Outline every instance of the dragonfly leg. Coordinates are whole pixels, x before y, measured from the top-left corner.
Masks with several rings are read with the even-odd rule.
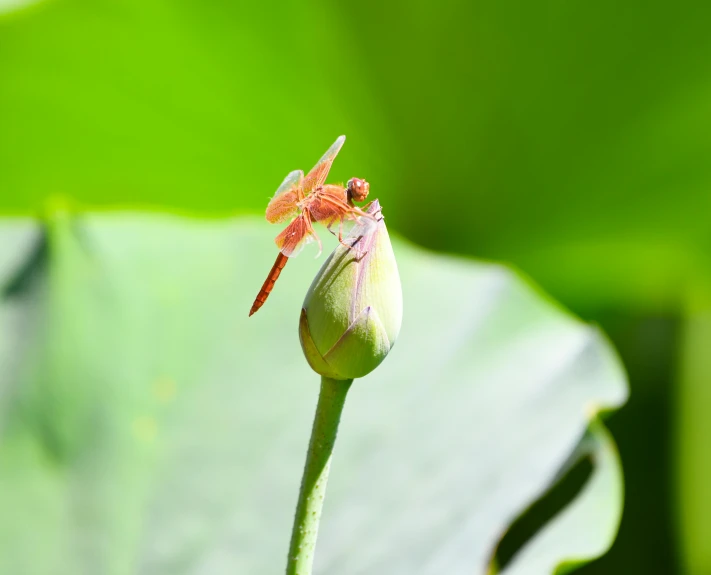
[[[354,240],[353,244],[348,246],[348,247],[354,251],[356,255],[355,257],[355,261],[359,262],[367,255],[367,251],[356,248],[356,243],[357,245],[364,236],[360,235]]]
[[[343,227],[344,219],[339,217],[339,229],[337,234],[332,228],[335,222],[335,219],[327,224],[326,227],[328,231],[338,238],[339,243],[350,250],[353,250],[357,255],[356,260],[358,261],[367,253],[360,250],[355,246],[357,245],[363,237],[362,235],[357,237],[354,241],[350,244],[343,239]],[[370,216],[369,214],[365,214],[366,216]]]
[[[317,258],[321,255],[322,251],[322,243],[319,237],[315,231],[311,222],[311,217],[310,213],[307,208],[303,213],[304,218],[306,222],[306,233],[312,236],[317,242],[319,247],[319,251],[315,258]]]
[[[364,236],[360,235],[350,244],[340,238],[339,239],[340,243],[345,247],[353,251],[356,255],[355,260],[359,261],[365,256],[367,252],[360,249],[355,246],[362,240]]]
[[[332,227],[334,223],[334,221],[330,221],[326,226],[327,230],[332,234],[340,239],[340,236],[336,236],[338,235],[332,230]]]
[[[338,240],[341,245],[348,248],[353,249],[353,246],[344,241],[342,232],[343,230],[343,218],[339,218],[339,229],[337,234],[332,228],[335,222],[336,221],[331,221],[326,227],[328,231],[334,235]]]
[[[316,240],[318,244],[319,248],[319,251],[315,258],[317,258],[321,255],[322,251],[322,243],[319,236],[316,233],[312,227],[311,232],[313,236]]]

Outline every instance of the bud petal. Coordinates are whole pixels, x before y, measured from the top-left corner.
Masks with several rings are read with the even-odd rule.
[[[354,245],[354,249],[339,245],[324,264],[311,285],[303,305],[299,329],[302,348],[311,367],[319,374],[335,379],[352,379],[365,376],[378,366],[388,354],[399,333],[402,317],[402,291],[394,254],[378,201],[376,200],[369,205],[367,212],[379,219],[374,222],[363,218],[343,242]]]

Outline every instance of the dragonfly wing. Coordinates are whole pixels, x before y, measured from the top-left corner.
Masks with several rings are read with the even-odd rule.
[[[313,241],[318,239],[313,229],[308,212],[306,210],[295,219],[275,238],[275,242],[281,253],[288,257],[294,257],[300,253],[304,246]]]
[[[266,215],[266,219],[272,223],[280,223],[292,218],[298,214],[298,202],[300,198],[300,192],[302,188],[304,177],[302,170],[295,170],[288,174],[267,206]]]
[[[341,135],[327,151],[319,161],[305,177],[303,183],[303,188],[305,193],[315,189],[324,184],[334,160],[345,141],[345,136]]]

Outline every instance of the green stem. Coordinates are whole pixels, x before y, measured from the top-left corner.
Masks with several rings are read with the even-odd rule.
[[[340,419],[347,393],[353,380],[338,380],[322,377],[320,393],[313,425],[294,522],[286,570],[286,575],[311,575],[316,542],[329,473],[331,459]]]

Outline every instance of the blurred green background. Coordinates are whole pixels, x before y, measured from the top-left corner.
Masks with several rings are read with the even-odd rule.
[[[87,208],[138,207],[213,216],[245,212],[259,213],[288,170],[309,168],[341,132],[349,138],[331,173],[332,182],[358,175],[370,180],[372,194],[381,200],[391,229],[428,248],[514,263],[582,318],[600,323],[613,338],[630,373],[631,402],[610,421],[625,467],[627,500],[620,535],[610,554],[580,571],[586,573],[711,573],[711,425],[706,414],[711,407],[711,286],[708,257],[711,196],[711,4],[700,1],[505,2],[475,1],[334,3],[323,1],[260,3],[171,0],[50,0],[22,7],[17,1],[0,0],[0,213],[37,213],[51,195],[66,195]]]

